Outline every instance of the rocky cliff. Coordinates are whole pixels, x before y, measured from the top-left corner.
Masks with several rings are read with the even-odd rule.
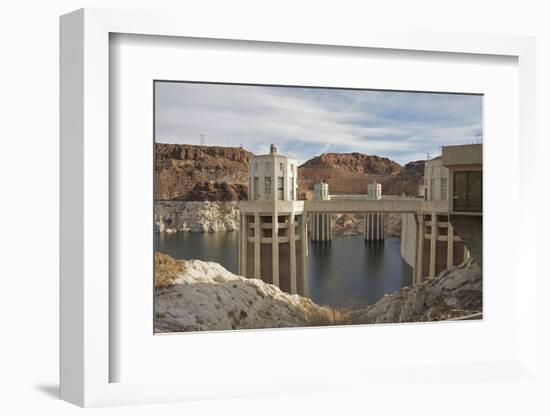
[[[246,193],[248,161],[253,154],[239,147],[203,146],[195,145],[155,143],[155,181],[156,185],[155,200],[232,200],[237,199]]]
[[[237,207],[237,201],[155,201],[155,214],[154,223],[156,232],[207,232],[230,231],[237,230],[239,223],[239,213]]]
[[[290,295],[258,279],[249,279],[230,273],[217,263],[194,260],[177,260],[156,252],[155,259],[155,331],[161,332],[203,331],[257,328],[294,327],[332,325],[410,322],[444,320],[473,314],[482,311],[482,282],[480,268],[471,260],[450,271],[445,271],[435,278],[426,280],[418,285],[404,288],[363,309],[357,310],[338,309],[313,303],[310,299],[295,295]]]

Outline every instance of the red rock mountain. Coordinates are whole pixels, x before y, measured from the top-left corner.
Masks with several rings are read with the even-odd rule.
[[[155,143],[155,199],[160,200],[203,200],[213,198],[210,200],[228,200],[243,199],[246,194],[248,161],[253,154],[239,147],[204,146],[196,145]]]
[[[155,143],[155,180],[156,186],[155,199],[162,200],[227,201],[245,199],[247,194],[247,171],[248,163],[253,154],[240,147],[203,146],[197,145]],[[331,193],[338,194],[354,193],[363,194],[367,193],[367,184],[375,181],[383,184],[383,194],[399,195],[404,192],[413,195],[417,194],[418,185],[423,175],[423,161],[409,163],[404,168],[397,163],[387,158],[359,153],[326,153],[309,160],[299,167],[298,177],[299,194],[302,199],[311,196],[314,183],[322,179],[327,182]]]
[[[334,168],[349,172],[380,175],[392,175],[400,173],[402,169],[401,165],[387,158],[355,152],[356,153],[324,153],[309,160],[299,167],[307,169],[314,168],[320,169]]]
[[[385,194],[384,183],[390,178],[401,173],[403,169],[401,165],[387,158],[359,153],[324,153],[307,161],[299,167],[299,186],[302,193],[308,195],[313,188],[313,184],[321,179],[328,183],[330,193],[339,194],[366,194],[368,183],[376,182],[382,183]]]

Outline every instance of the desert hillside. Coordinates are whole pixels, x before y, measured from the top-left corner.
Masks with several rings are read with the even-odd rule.
[[[299,167],[299,187],[302,192],[313,189],[313,184],[321,179],[328,183],[330,192],[334,194],[366,194],[367,190],[367,184],[375,181],[383,184],[390,178],[398,174],[402,171],[402,167],[395,162],[387,158],[359,153],[324,153],[307,161]]]
[[[300,166],[303,169],[338,169],[347,172],[354,172],[364,174],[387,175],[393,175],[401,172],[402,168],[399,164],[387,158],[374,155],[369,155],[355,152],[353,153],[324,153],[309,160]]]
[[[155,162],[156,200],[191,200],[195,201],[208,200],[221,200],[225,201],[242,199],[246,197],[248,161],[253,154],[239,147],[202,146],[197,145],[155,143]]]
[[[240,147],[229,147],[156,143],[155,148],[156,155],[155,168],[156,191],[155,195],[156,201],[238,201],[246,198],[248,185],[247,180],[247,164],[254,154]],[[385,195],[416,195],[423,176],[423,161],[411,162],[404,167],[387,158],[359,153],[324,153],[305,162],[298,169],[298,182],[300,199],[310,198],[314,183],[322,179],[329,184],[330,194],[366,194],[368,184],[376,181],[382,184]]]

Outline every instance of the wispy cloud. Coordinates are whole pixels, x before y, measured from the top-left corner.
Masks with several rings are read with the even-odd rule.
[[[424,157],[428,153],[435,155],[443,145],[469,143],[476,139],[482,129],[482,96],[467,95],[328,89],[182,83],[163,82],[156,84],[156,140],[160,142],[179,143],[200,143],[200,135],[205,134],[207,145],[242,146],[257,154],[265,153],[270,143],[276,143],[282,152],[302,162],[324,152],[361,152],[388,157],[402,164]]]

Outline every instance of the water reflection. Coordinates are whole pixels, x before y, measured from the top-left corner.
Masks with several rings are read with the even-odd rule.
[[[234,231],[227,232],[203,233],[185,232],[187,233],[155,233],[155,244],[156,250],[178,259],[197,259],[217,262],[233,273],[238,273],[238,232]]]
[[[412,270],[400,256],[400,240],[396,238],[389,238],[382,242],[375,242],[365,243],[362,236],[335,237],[330,243],[316,243],[310,242],[310,296],[317,303],[337,306],[360,307],[374,302],[382,297],[386,293],[392,293],[402,287],[410,284],[412,280]]]

